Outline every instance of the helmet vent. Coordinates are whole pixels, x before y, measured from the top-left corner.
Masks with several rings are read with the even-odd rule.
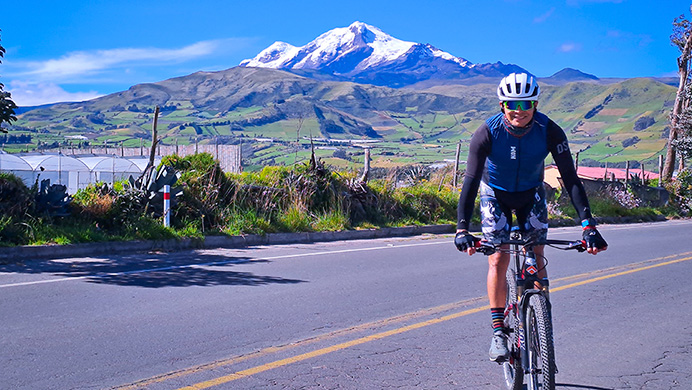
[[[534,77],[526,73],[512,73],[502,79],[497,89],[497,94],[500,101],[519,100],[538,100],[540,93],[540,87]]]

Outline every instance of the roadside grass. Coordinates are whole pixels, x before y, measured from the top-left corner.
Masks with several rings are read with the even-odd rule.
[[[182,158],[174,155],[163,162],[174,166],[181,175],[179,183],[185,189],[173,208],[172,227],[163,227],[161,216],[132,204],[124,182],[120,182],[110,188],[102,184],[90,186],[74,195],[69,216],[53,216],[37,213],[30,201],[18,208],[17,204],[0,196],[0,209],[13,211],[0,216],[0,246],[56,244],[60,245],[91,242],[199,238],[209,235],[227,235],[264,234],[280,232],[334,231],[437,224],[455,224],[459,190],[451,186],[451,168],[429,172],[424,169],[382,170],[386,173],[365,183],[359,182],[357,171],[333,170],[320,162],[296,164],[292,166],[267,166],[256,171],[239,174],[223,174],[217,162],[207,153]],[[659,209],[641,206],[625,194],[590,196],[592,211],[596,218],[629,218],[633,220],[652,220],[665,216],[682,216],[674,206]],[[568,199],[559,196],[549,206],[550,220],[560,224],[575,224],[576,214]],[[29,189],[17,188],[19,181],[9,175],[1,175],[0,188],[14,188],[13,193],[29,194]],[[477,203],[472,224],[480,223]]]

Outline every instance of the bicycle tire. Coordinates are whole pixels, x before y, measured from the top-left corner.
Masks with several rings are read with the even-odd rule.
[[[532,294],[529,299],[526,315],[527,344],[526,344],[529,354],[529,359],[530,371],[528,381],[528,390],[555,390],[555,377],[556,369],[554,349],[552,333],[552,327],[547,302],[544,296],[537,294]]]
[[[518,349],[517,335],[520,330],[516,315],[517,310],[516,306],[513,310],[509,312],[505,320],[505,326],[511,330],[508,339],[508,346],[512,356],[509,361],[502,362],[503,372],[506,386],[508,390],[523,390],[523,384],[524,374]],[[506,276],[508,287],[505,307],[507,308],[512,305],[516,305],[517,299],[516,290],[516,273],[513,266],[509,265]]]
[[[508,298],[506,303],[509,305],[511,303],[516,303],[517,299],[517,292],[516,271],[514,267],[517,263],[515,259],[511,259],[511,263],[508,267],[506,273],[507,286]],[[517,257],[517,254],[512,255]]]

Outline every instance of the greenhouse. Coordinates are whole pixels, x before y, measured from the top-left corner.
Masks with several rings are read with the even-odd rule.
[[[38,180],[50,179],[50,184],[61,184],[66,186],[68,194],[75,194],[78,189],[82,189],[91,183],[102,182],[111,184],[115,181],[128,178],[130,176],[136,177],[141,174],[149,162],[149,158],[141,157],[120,157],[113,155],[65,155],[61,153],[41,154],[37,153],[21,154],[10,154],[0,150],[0,172],[12,173],[22,179],[27,186],[31,186]],[[159,163],[161,158],[157,156],[155,163]]]

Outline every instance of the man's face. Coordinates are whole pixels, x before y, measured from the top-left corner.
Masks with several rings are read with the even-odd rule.
[[[532,107],[521,106],[517,107],[511,107],[513,110],[506,106],[504,102],[500,102],[500,106],[504,111],[504,117],[508,120],[510,124],[516,127],[524,127],[528,125],[532,120],[537,102],[534,102]]]

